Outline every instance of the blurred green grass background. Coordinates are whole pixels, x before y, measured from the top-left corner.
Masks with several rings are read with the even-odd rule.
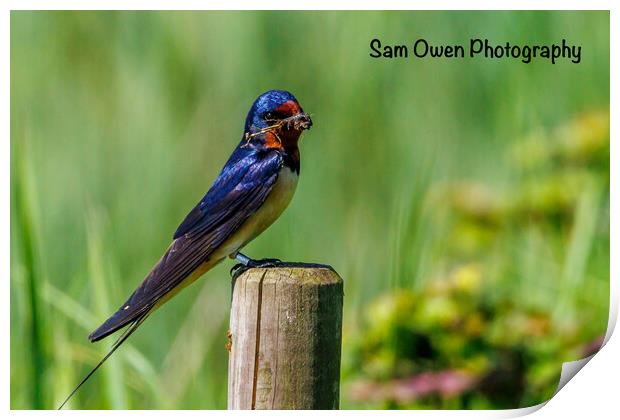
[[[55,408],[111,345],[107,342],[90,345],[85,337],[130,294],[163,252],[179,222],[205,192],[241,136],[244,117],[256,95],[273,88],[292,90],[316,124],[301,140],[302,174],[294,201],[277,223],[246,248],[249,255],[332,264],[345,280],[342,408],[511,408],[539,403],[553,395],[562,361],[582,356],[606,330],[609,291],[609,12],[11,12],[11,408]],[[225,408],[227,357],[225,348],[230,290],[227,261],[159,310],[71,401],[70,408]],[[374,60],[368,57],[368,42],[377,36],[384,42],[409,43],[421,36],[434,43],[466,43],[472,35],[499,42],[544,44],[566,40],[583,46],[582,64],[483,60]]]

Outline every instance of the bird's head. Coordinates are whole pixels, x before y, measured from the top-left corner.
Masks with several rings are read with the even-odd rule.
[[[271,90],[259,96],[253,104],[247,116],[244,131],[245,146],[286,149],[296,148],[298,140],[302,132],[312,126],[312,121],[309,115],[305,113],[295,97],[289,92],[281,90]]]

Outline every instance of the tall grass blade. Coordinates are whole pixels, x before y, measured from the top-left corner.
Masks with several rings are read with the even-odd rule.
[[[35,193],[34,177],[29,166],[27,141],[22,137],[20,147],[16,147],[15,170],[15,182],[13,187],[16,227],[18,231],[16,235],[22,262],[22,266],[26,280],[27,296],[30,309],[30,317],[24,327],[28,330],[29,342],[30,365],[28,370],[30,374],[30,394],[32,407],[36,409],[45,409],[45,401],[43,388],[46,369],[45,343],[41,300],[40,296],[42,283],[39,261],[36,249],[36,231],[34,224],[33,198]]]

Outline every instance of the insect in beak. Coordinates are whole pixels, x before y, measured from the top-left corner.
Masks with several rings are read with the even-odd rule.
[[[311,119],[309,115],[303,112],[289,118],[293,120],[292,121],[292,122],[294,129],[301,131],[301,130],[305,130],[310,129],[310,128],[313,124]]]
[[[247,131],[245,134],[246,143],[241,147],[247,147],[252,138],[268,132],[272,132],[281,144],[281,141],[276,130],[286,127],[288,129],[294,128],[292,129],[299,131],[308,130],[313,124],[309,114],[302,112],[290,117],[278,120],[272,125],[266,127],[252,133]]]

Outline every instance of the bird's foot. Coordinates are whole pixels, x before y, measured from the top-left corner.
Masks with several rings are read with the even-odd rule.
[[[282,261],[278,259],[274,258],[264,258],[266,259],[254,260],[253,260],[248,264],[250,268],[256,268],[275,267],[282,263]]]
[[[237,277],[247,270],[251,268],[259,268],[276,267],[283,262],[279,259],[273,258],[268,258],[256,260],[251,259],[240,253],[238,253],[232,258],[234,258],[241,262],[237,264],[231,268],[230,273],[233,278]]]

